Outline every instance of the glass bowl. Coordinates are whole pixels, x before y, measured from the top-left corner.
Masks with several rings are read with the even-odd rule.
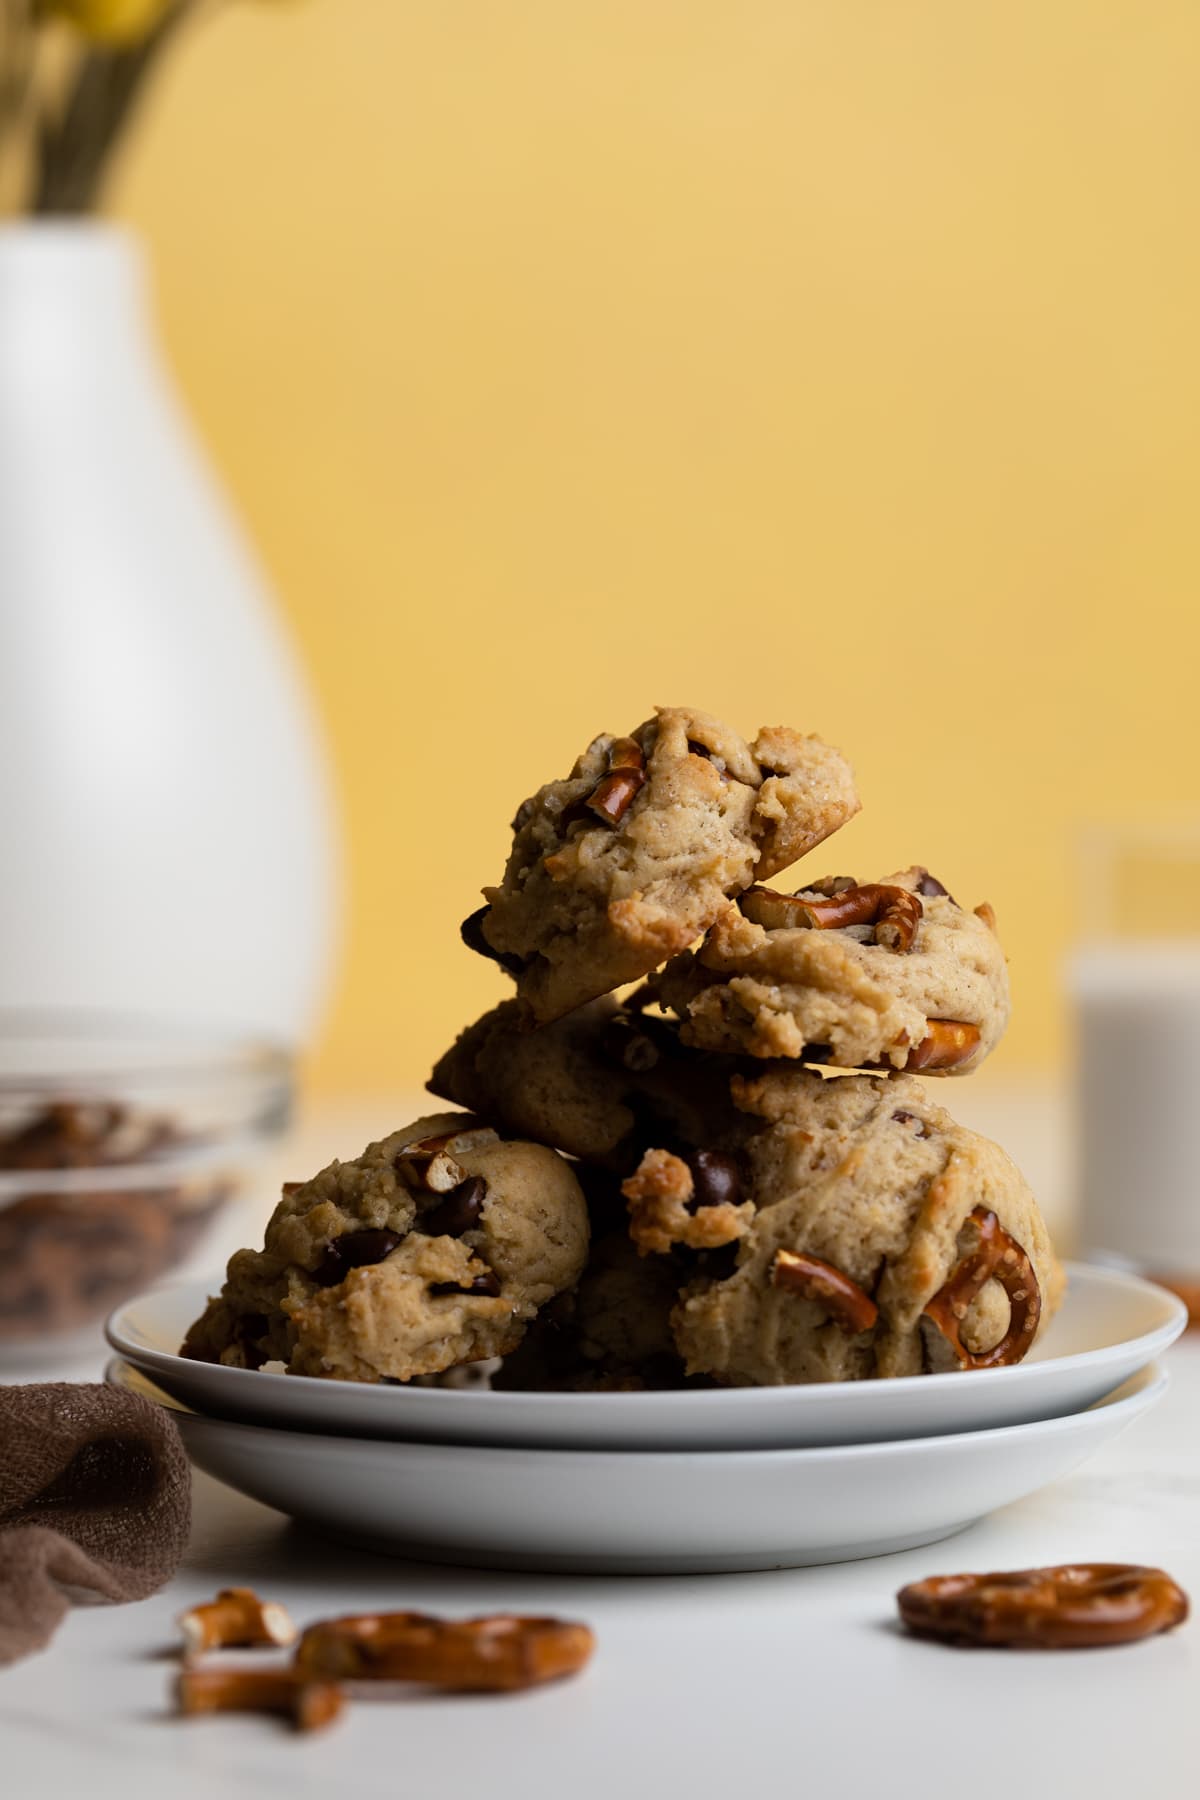
[[[289,1122],[293,1090],[292,1060],[284,1049],[215,1030],[107,1014],[0,1010],[0,1353],[92,1326],[124,1299],[160,1279],[191,1252],[224,1205],[253,1177]]]

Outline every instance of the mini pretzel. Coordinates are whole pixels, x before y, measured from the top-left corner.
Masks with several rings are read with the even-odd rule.
[[[1032,1265],[1024,1249],[1002,1228],[994,1211],[978,1206],[967,1216],[978,1230],[978,1246],[961,1259],[942,1288],[929,1301],[923,1311],[947,1341],[962,1368],[978,1369],[1016,1364],[1025,1356],[1036,1334],[1041,1312],[1040,1288]],[[1009,1327],[1000,1341],[987,1351],[973,1352],[962,1342],[961,1329],[968,1310],[988,1280],[995,1278],[1005,1290],[1010,1302]]]
[[[178,1622],[183,1633],[185,1656],[193,1656],[209,1649],[236,1647],[241,1648],[290,1645],[296,1638],[296,1630],[285,1608],[278,1603],[261,1601],[251,1588],[233,1588],[220,1591],[214,1601],[191,1608],[180,1616]]]
[[[920,896],[905,888],[880,884],[850,886],[825,898],[789,897],[760,886],[752,887],[742,898],[741,907],[745,916],[768,929],[785,928],[836,929],[859,924],[874,924],[876,943],[899,953],[910,952],[924,912]]]
[[[878,1316],[878,1306],[856,1282],[833,1266],[813,1256],[780,1249],[772,1260],[770,1280],[773,1286],[787,1289],[820,1304],[852,1334],[871,1330]]]
[[[1075,1648],[1127,1643],[1172,1628],[1188,1618],[1188,1596],[1162,1570],[1134,1565],[1093,1563],[985,1574],[967,1574],[933,1577],[907,1586],[896,1596],[901,1618],[912,1633],[955,1644],[1003,1647]]]
[[[225,1668],[182,1671],[175,1690],[179,1712],[191,1716],[206,1713],[241,1712],[274,1713],[291,1718],[297,1730],[316,1730],[332,1722],[343,1709],[342,1689],[329,1680],[311,1677],[292,1668],[260,1670]]]
[[[315,1624],[304,1633],[296,1654],[296,1668],[306,1675],[361,1680],[409,1680],[462,1691],[501,1691],[521,1689],[574,1674],[588,1662],[594,1649],[594,1635],[586,1625],[552,1618],[501,1614],[462,1621],[446,1621],[414,1611],[389,1614],[352,1616]]]
[[[926,1037],[910,1051],[904,1066],[907,1072],[924,1072],[954,1067],[970,1058],[980,1043],[980,1031],[975,1025],[959,1021],[943,1020],[928,1020]]]
[[[668,1254],[676,1243],[695,1250],[715,1249],[747,1235],[754,1212],[753,1204],[723,1198],[716,1203],[703,1203],[709,1191],[716,1191],[712,1180],[704,1174],[698,1184],[694,1171],[681,1158],[659,1148],[646,1151],[636,1172],[621,1185],[628,1206],[630,1236],[641,1254]],[[700,1199],[695,1211],[690,1208]]]

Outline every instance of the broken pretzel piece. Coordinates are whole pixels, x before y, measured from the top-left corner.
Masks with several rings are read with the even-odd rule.
[[[463,1126],[453,1131],[432,1136],[404,1145],[395,1158],[395,1169],[408,1186],[447,1195],[469,1178],[456,1158],[499,1142],[498,1134],[492,1129],[466,1117]]]
[[[770,1280],[773,1286],[789,1290],[819,1304],[850,1333],[856,1334],[873,1329],[878,1316],[878,1307],[861,1286],[835,1267],[819,1258],[781,1248],[772,1260]]]
[[[369,1228],[354,1232],[344,1233],[329,1240],[318,1264],[311,1272],[313,1280],[323,1287],[339,1285],[353,1269],[381,1263],[402,1241],[402,1234],[385,1228]]]
[[[499,1614],[462,1621],[448,1621],[414,1611],[388,1614],[352,1616],[318,1623],[305,1631],[296,1654],[296,1669],[304,1676],[353,1680],[414,1681],[458,1691],[513,1691],[571,1675],[588,1663],[594,1648],[594,1635],[586,1625],[547,1617]]]
[[[618,825],[646,781],[644,753],[634,739],[626,737],[614,740],[608,751],[608,772],[600,779],[583,805],[605,823],[614,826]]]
[[[827,896],[805,895],[787,896],[761,886],[751,887],[739,902],[744,916],[767,929],[839,929],[854,925],[873,924],[875,943],[900,954],[912,949],[924,911],[921,899],[909,889],[881,884],[849,885]]]
[[[242,1712],[277,1714],[290,1718],[299,1731],[320,1729],[335,1720],[343,1709],[343,1692],[336,1683],[289,1668],[268,1670],[223,1668],[183,1671],[178,1678],[176,1691],[179,1713],[190,1716],[215,1713]]]
[[[210,1649],[276,1647],[290,1645],[296,1638],[296,1629],[286,1609],[278,1603],[264,1602],[249,1588],[231,1588],[220,1591],[214,1601],[191,1608],[180,1616],[178,1622],[183,1633],[185,1657],[192,1657]]]
[[[732,1159],[705,1152],[695,1153],[696,1169],[670,1152],[653,1148],[645,1153],[636,1172],[621,1185],[629,1213],[629,1234],[641,1254],[668,1254],[676,1243],[698,1251],[716,1248],[742,1238],[748,1233],[755,1209],[751,1201],[737,1203],[740,1189]]]
[[[960,1021],[946,1020],[928,1020],[927,1035],[910,1052],[904,1064],[906,1072],[929,1072],[956,1067],[973,1056],[980,1043],[981,1034],[978,1026]]]
[[[1041,1293],[1033,1266],[1025,1250],[1004,1230],[994,1212],[981,1206],[972,1209],[967,1222],[975,1225],[979,1243],[956,1266],[945,1284],[926,1305],[923,1313],[943,1336],[963,1369],[976,1369],[1010,1365],[1021,1361],[1033,1343],[1041,1314]],[[1006,1291],[1011,1307],[1008,1328],[998,1343],[987,1351],[974,1352],[964,1343],[960,1332],[970,1307],[988,1280],[996,1279]]]

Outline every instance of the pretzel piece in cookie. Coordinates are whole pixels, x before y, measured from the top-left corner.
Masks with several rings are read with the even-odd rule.
[[[859,1285],[837,1268],[817,1257],[780,1248],[776,1253],[771,1266],[771,1282],[773,1286],[789,1290],[818,1303],[852,1335],[873,1329],[878,1316],[878,1306]]]
[[[1001,1647],[1079,1648],[1132,1642],[1182,1624],[1190,1611],[1187,1596],[1163,1570],[1135,1565],[1091,1563],[983,1574],[937,1576],[908,1585],[896,1596],[901,1618],[912,1633],[954,1644]]]
[[[453,1622],[414,1611],[384,1614],[349,1616],[319,1623],[306,1630],[296,1653],[296,1668],[308,1677],[420,1682],[457,1691],[511,1691],[566,1677],[579,1671],[593,1655],[594,1635],[587,1625],[548,1617],[500,1614]]]
[[[613,741],[607,754],[608,772],[602,777],[583,804],[584,808],[610,826],[617,826],[646,782],[645,756],[634,738],[624,736]]]
[[[979,1028],[973,1024],[951,1020],[928,1020],[927,1035],[910,1052],[904,1064],[905,1071],[927,1073],[956,1067],[973,1056],[980,1042],[981,1034]]]
[[[789,928],[830,930],[863,924],[873,924],[875,942],[898,953],[911,951],[924,912],[920,896],[906,888],[882,884],[850,884],[824,897],[813,894],[786,896],[761,886],[752,887],[739,901],[743,915],[767,929]]]
[[[961,1259],[942,1288],[927,1302],[923,1313],[944,1337],[962,1368],[973,1369],[1004,1366],[1020,1362],[1034,1341],[1041,1314],[1041,1293],[1033,1266],[1025,1250],[1003,1229],[994,1211],[976,1206],[967,1217],[977,1230],[978,1245]],[[990,1278],[999,1281],[1010,1301],[1009,1326],[1000,1341],[986,1351],[974,1352],[962,1340],[962,1326],[970,1307]]]
[[[755,1211],[752,1202],[740,1200],[741,1189],[733,1159],[716,1152],[694,1152],[689,1161],[661,1149],[647,1150],[636,1172],[621,1185],[629,1212],[629,1233],[641,1254],[668,1254],[676,1243],[697,1250],[715,1249],[747,1235]]]

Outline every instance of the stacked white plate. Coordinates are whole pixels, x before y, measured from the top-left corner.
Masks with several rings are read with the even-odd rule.
[[[341,1537],[414,1558],[491,1566],[629,1573],[744,1570],[845,1560],[932,1543],[1069,1472],[1163,1395],[1168,1378],[1155,1362],[1187,1323],[1177,1298],[1135,1277],[1086,1266],[1073,1266],[1066,1302],[1031,1356],[1018,1367],[867,1383],[751,1389],[570,1395],[361,1385],[195,1363],[176,1354],[185,1330],[203,1307],[206,1289],[194,1284],[154,1292],[117,1309],[106,1330],[117,1353],[107,1377],[171,1409],[195,1466],[259,1501]]]

